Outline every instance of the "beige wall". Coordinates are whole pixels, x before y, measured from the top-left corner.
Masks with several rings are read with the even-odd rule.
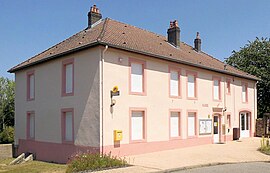
[[[61,108],[74,108],[74,136],[76,145],[99,147],[99,141],[99,102],[99,71],[100,51],[99,47],[82,51],[61,58],[37,65],[27,69],[16,72],[16,97],[15,102],[16,106],[15,133],[15,142],[18,143],[18,139],[26,139],[26,111],[35,111],[35,140],[40,141],[58,143],[62,143],[61,132]],[[62,61],[70,58],[74,58],[74,96],[61,97],[62,67]],[[35,73],[35,101],[26,101],[26,72],[34,69]]]
[[[181,109],[181,126],[182,131],[181,134],[183,139],[187,139],[187,126],[186,124],[187,110],[198,110],[198,119],[211,117],[214,113],[212,109],[214,107],[227,107],[227,113],[230,113],[232,118],[232,127],[239,127],[239,110],[243,109],[251,111],[253,119],[252,126],[254,132],[254,111],[254,90],[255,82],[214,72],[193,67],[169,62],[110,48],[105,52],[104,77],[105,78],[104,85],[104,145],[113,145],[113,130],[123,130],[123,139],[120,144],[125,144],[129,143],[129,107],[147,108],[147,142],[158,141],[169,141],[169,109]],[[147,92],[146,96],[129,95],[129,58],[135,58],[146,61],[146,78]],[[182,74],[180,79],[181,81],[181,88],[182,98],[178,99],[172,98],[169,97],[169,82],[168,65],[175,66],[181,68]],[[198,100],[187,100],[187,95],[186,91],[187,83],[186,71],[193,71],[198,73],[197,85],[198,87]],[[221,87],[222,101],[220,102],[213,101],[213,83],[212,76],[221,77]],[[110,91],[114,86],[118,86],[121,94],[117,97],[114,97],[116,103],[112,114],[110,110]],[[246,104],[242,103],[241,95],[242,87],[241,82],[248,82],[248,98],[249,102]],[[226,95],[226,106],[224,100],[224,82],[227,78],[231,78],[231,95]],[[202,104],[207,104],[207,107],[203,107]],[[223,117],[222,123],[226,123]],[[119,58],[123,59],[120,63]],[[232,131],[228,134],[232,134]]]

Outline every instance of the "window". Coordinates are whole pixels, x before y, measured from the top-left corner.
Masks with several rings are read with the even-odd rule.
[[[242,102],[246,103],[247,101],[248,103],[248,97],[247,88],[247,84],[242,84]]]
[[[32,112],[27,112],[27,139],[34,139],[35,137],[35,114],[32,110]]]
[[[213,86],[214,84],[213,89],[213,94],[214,100],[221,100],[221,95],[220,91],[221,91],[220,79],[214,78],[213,81]]]
[[[196,113],[194,112],[189,112],[188,115],[188,137],[192,137],[196,136],[196,117],[195,119]]]
[[[27,72],[27,100],[29,101],[34,100],[35,96],[35,80],[34,71],[29,71],[31,72]]]
[[[135,110],[137,111],[131,111],[131,141],[143,141],[145,138],[145,111],[141,111],[137,110],[139,111]]]
[[[226,84],[226,93],[229,94],[231,93],[231,82],[228,78]]]
[[[144,82],[145,78],[145,69],[144,71],[145,66],[145,62],[140,60],[132,59],[130,59],[130,90],[130,94],[134,94],[143,95],[145,94],[145,86]]]
[[[180,70],[170,70],[170,96],[175,97],[179,97],[180,95]]]
[[[63,62],[62,83],[62,96],[72,96],[74,93],[74,59],[68,59]]]
[[[229,113],[227,116],[227,122],[228,128],[231,128],[231,115]]]
[[[189,74],[187,75],[188,79],[188,84],[187,88],[188,92],[187,91],[188,97],[189,98],[196,98],[196,76],[193,74]]]
[[[73,142],[74,140],[74,112],[72,108],[68,109],[63,109],[62,112],[62,141],[65,142]]]
[[[180,135],[180,112],[171,112],[170,115],[170,137],[172,138],[181,136]]]

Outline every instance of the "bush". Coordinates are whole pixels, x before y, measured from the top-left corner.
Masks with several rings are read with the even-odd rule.
[[[5,127],[4,129],[0,134],[0,142],[3,143],[13,143],[14,141],[14,128],[10,126]]]
[[[263,137],[262,136],[261,143],[261,147],[259,149],[262,153],[270,155],[270,150],[269,139],[269,135],[267,138]]]
[[[125,159],[122,159],[118,157],[114,156],[111,155],[111,153],[102,155],[98,153],[83,153],[81,154],[76,154],[71,160],[68,164],[68,166],[66,172],[69,173],[75,172],[84,171],[88,170],[93,171],[101,170],[110,168],[123,167],[128,165]]]

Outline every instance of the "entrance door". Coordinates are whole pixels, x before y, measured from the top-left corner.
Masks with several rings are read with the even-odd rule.
[[[213,126],[214,134],[213,139],[214,137],[214,143],[219,143],[219,116],[214,116],[214,121]]]
[[[250,137],[250,118],[249,113],[243,112],[241,112],[240,115],[240,137]]]

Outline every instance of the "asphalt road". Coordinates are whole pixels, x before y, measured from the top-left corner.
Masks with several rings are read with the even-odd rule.
[[[175,173],[270,173],[270,162],[266,163],[267,162],[251,162],[249,163],[245,163],[227,164],[214,166],[197,168],[185,170],[178,171],[172,172]]]

